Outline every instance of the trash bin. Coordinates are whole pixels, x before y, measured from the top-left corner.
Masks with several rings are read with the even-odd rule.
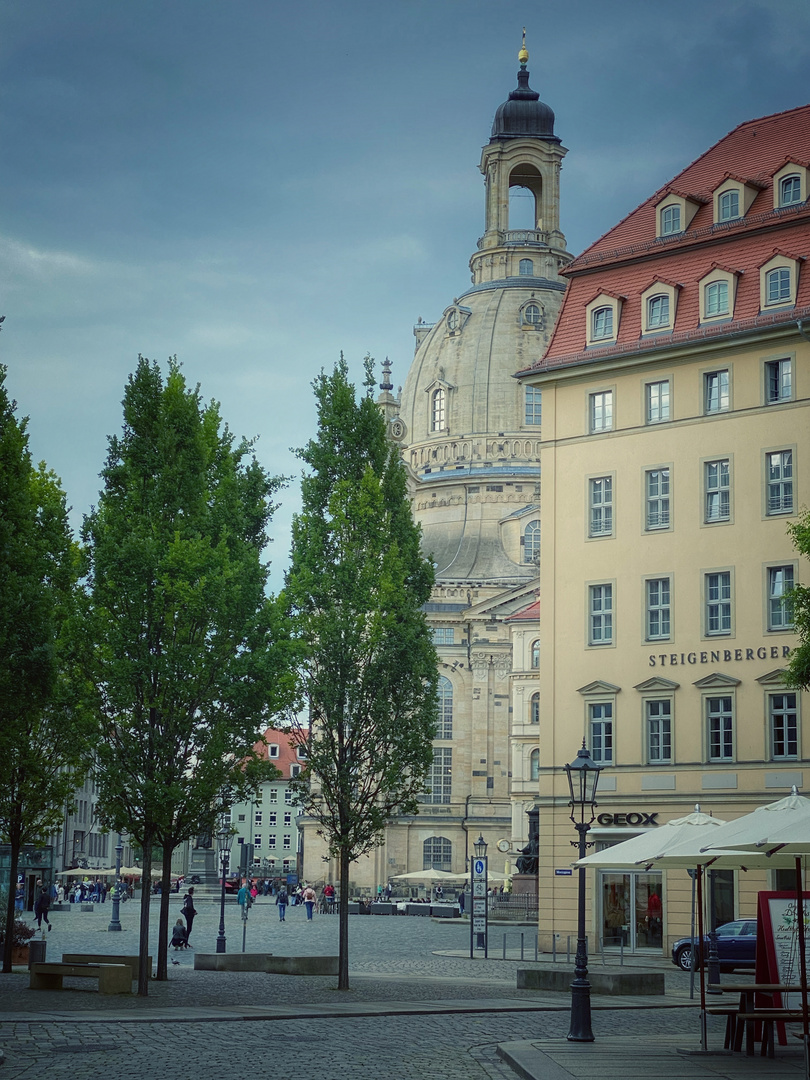
[[[29,943],[29,971],[33,963],[41,963],[46,961],[46,952],[47,940],[31,940]]]

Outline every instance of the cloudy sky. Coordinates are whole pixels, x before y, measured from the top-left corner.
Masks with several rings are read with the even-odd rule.
[[[412,325],[419,316],[431,322],[469,282],[468,259],[483,228],[483,182],[477,167],[495,110],[515,84],[521,29],[526,24],[532,86],[556,112],[556,131],[569,151],[562,175],[562,223],[571,251],[580,251],[726,132],[745,120],[809,102],[810,10],[806,0],[567,0],[563,4],[493,0],[314,0],[3,0],[0,10],[0,185],[0,314],[6,314],[0,350],[21,413],[30,415],[31,449],[63,478],[77,526],[97,495],[107,436],[120,428],[122,389],[139,353],[162,362],[175,353],[206,399],[215,397],[234,432],[259,437],[257,455],[273,473],[295,474],[299,464],[289,451],[314,433],[311,379],[343,350],[359,378],[364,354],[392,358],[395,385],[403,382],[413,351]],[[298,492],[293,482],[275,519],[273,558],[279,584]]]

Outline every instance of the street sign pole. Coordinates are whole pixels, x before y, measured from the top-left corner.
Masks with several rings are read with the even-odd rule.
[[[488,958],[488,903],[487,888],[488,860],[486,856],[473,858],[471,879],[472,889],[472,897],[470,955],[473,959],[475,951],[483,949],[485,959]]]

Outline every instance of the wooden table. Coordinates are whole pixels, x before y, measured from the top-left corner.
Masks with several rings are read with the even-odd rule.
[[[772,1002],[766,1006],[756,1006],[755,995],[762,994],[773,998],[778,994],[801,993],[801,986],[792,984],[753,983],[749,984],[725,985],[711,984],[707,988],[724,993],[739,993],[739,1007],[733,1012],[723,1009],[707,1010],[707,1012],[726,1015],[727,1019],[725,1046],[739,1052],[742,1048],[743,1033],[746,1035],[746,1053],[753,1056],[758,1026],[762,1025],[762,1054],[774,1057],[774,1025],[776,1025],[780,1044],[786,1045],[784,1022],[801,1020],[801,1010],[787,1009]]]

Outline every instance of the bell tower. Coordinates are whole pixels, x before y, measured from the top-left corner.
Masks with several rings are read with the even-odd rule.
[[[561,162],[567,152],[554,132],[554,113],[529,86],[528,57],[523,29],[523,42],[519,55],[518,85],[496,112],[489,143],[484,147],[479,167],[486,183],[485,231],[470,262],[473,285],[518,277],[556,280],[560,269],[572,260],[559,225],[559,191]],[[532,203],[531,228],[514,228],[510,218],[510,195],[518,188]]]

